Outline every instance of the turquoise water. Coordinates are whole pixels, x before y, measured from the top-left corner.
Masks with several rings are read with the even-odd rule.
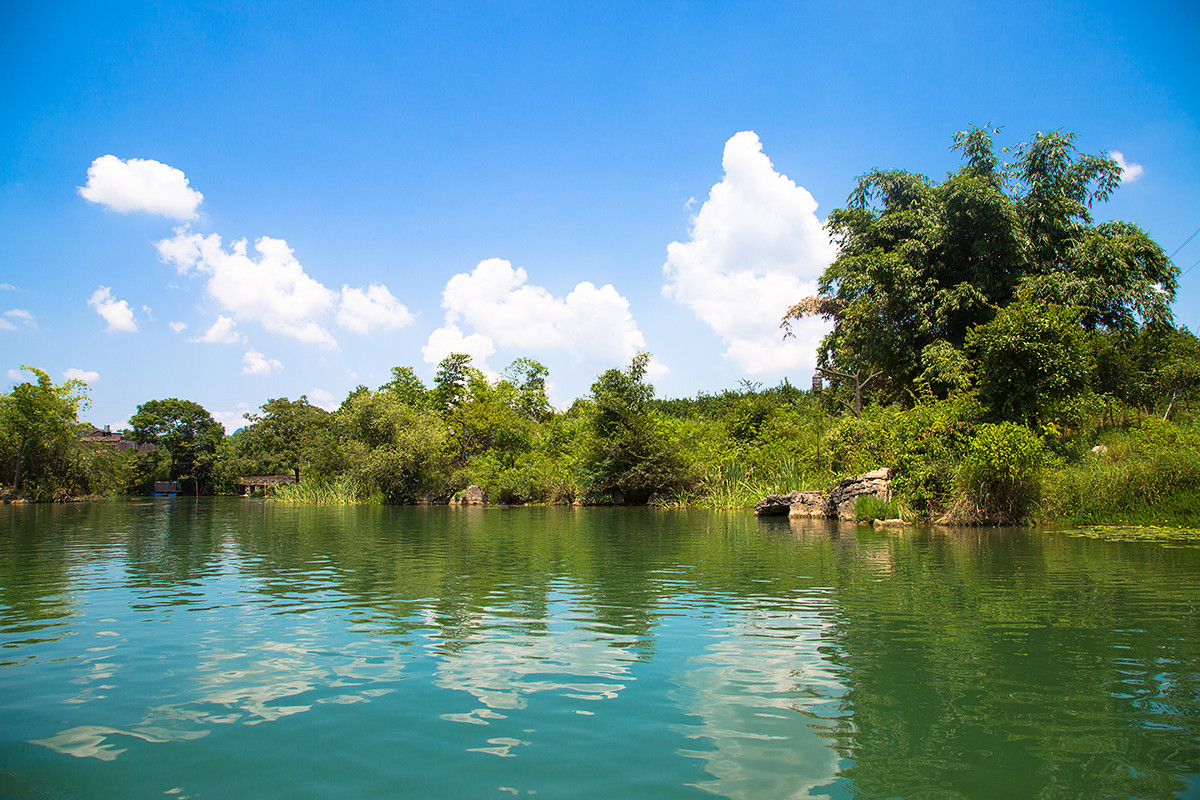
[[[838,523],[759,520],[748,514],[638,509],[500,508],[298,508],[237,499],[168,500],[0,508],[0,798],[479,798],[498,797],[1165,798],[1200,797],[1200,549],[1151,543],[1101,541],[1030,530],[909,531],[890,534]]]

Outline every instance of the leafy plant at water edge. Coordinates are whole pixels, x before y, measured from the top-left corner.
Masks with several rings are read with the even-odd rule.
[[[947,515],[947,521],[971,523],[1015,523],[1027,519],[1039,496],[1039,473],[1044,457],[1042,440],[1026,427],[1012,422],[985,424],[978,427],[967,449],[955,479],[955,495]]]

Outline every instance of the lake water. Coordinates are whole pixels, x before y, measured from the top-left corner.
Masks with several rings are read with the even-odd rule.
[[[888,533],[822,521],[759,520],[747,513],[588,508],[299,508],[238,499],[168,500],[0,508],[0,798],[502,798],[507,797],[1200,798],[1200,548],[1153,543],[1101,541],[1042,531],[982,529]]]

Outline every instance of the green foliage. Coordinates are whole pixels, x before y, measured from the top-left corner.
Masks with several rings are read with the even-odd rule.
[[[854,517],[857,522],[869,523],[875,520],[888,520],[897,519],[901,517],[899,503],[894,500],[884,500],[873,495],[861,495],[856,500],[854,506]]]
[[[170,398],[162,400],[153,400],[139,405],[130,422],[134,440],[140,444],[153,444],[168,457],[167,476],[170,480],[191,481],[195,494],[212,494],[214,487],[215,460],[219,444],[224,436],[224,430],[201,405],[191,401]]]
[[[44,371],[30,366],[22,366],[35,377],[35,381],[18,383],[9,393],[0,395],[0,462],[3,466],[0,481],[11,478],[11,489],[1,493],[40,499],[50,499],[65,494],[78,487],[77,482],[68,481],[68,466],[78,457],[79,449],[76,434],[79,412],[88,406],[87,385],[74,378],[56,386]]]
[[[1037,502],[1039,493],[1039,473],[1044,461],[1043,441],[1026,427],[1012,422],[999,424],[983,424],[976,429],[962,460],[955,478],[956,497],[948,516],[955,522],[980,523],[997,522],[1004,524],[1019,522],[1028,518]]]
[[[975,361],[980,398],[999,419],[1015,421],[1034,426],[1066,420],[1072,402],[1077,400],[1090,388],[1092,367],[1091,348],[1073,313],[1062,306],[1040,304],[1022,296],[1000,311],[994,319],[971,330],[966,337],[965,350]]]
[[[631,504],[643,504],[656,494],[680,489],[693,482],[680,451],[679,441],[671,436],[671,429],[662,416],[651,407],[654,388],[643,380],[649,357],[649,353],[639,353],[626,370],[610,369],[601,374],[591,388],[591,439],[587,460],[584,465],[586,489],[593,495]]]
[[[1033,298],[1061,306],[1079,307],[1081,325],[1131,331],[1140,324],[1169,325],[1179,272],[1159,246],[1135,225],[1116,221],[1093,226],[1089,205],[1108,198],[1119,182],[1120,168],[1109,156],[1078,154],[1072,133],[1041,133],[1012,149],[1012,161],[1003,164],[992,143],[996,130],[975,128],[955,134],[953,146],[963,154],[964,165],[940,183],[902,170],[872,170],[860,178],[845,207],[831,212],[827,224],[840,253],[819,280],[819,297],[805,299],[788,310],[785,319],[817,314],[835,322],[818,351],[818,365],[861,377],[879,373],[866,387],[876,400],[908,402],[908,390],[921,378],[939,395],[964,388],[962,364],[946,359],[963,346],[970,332],[1010,304],[1022,288]]]
[[[1111,429],[1101,434],[1097,443],[1104,448],[1100,453],[1089,453],[1078,462],[1058,464],[1046,472],[1042,502],[1039,517],[1041,521],[1074,524],[1200,524],[1200,427],[1189,423],[1180,424],[1150,417],[1126,429]]]
[[[346,472],[362,485],[380,491],[386,502],[395,503],[412,502],[427,496],[436,497],[446,495],[447,439],[446,425],[434,411],[407,406],[388,391],[358,393],[346,401],[336,414],[336,427],[342,442],[340,455]]]
[[[273,501],[296,504],[333,505],[378,504],[384,500],[380,491],[361,481],[358,477],[348,474],[343,474],[331,480],[321,478],[290,484],[281,484],[270,490],[268,497]]]

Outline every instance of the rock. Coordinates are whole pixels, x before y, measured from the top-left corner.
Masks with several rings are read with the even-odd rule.
[[[827,498],[819,492],[793,492],[790,496],[793,500],[789,507],[788,513],[789,517],[797,517],[822,518],[830,516],[830,511]]]
[[[877,519],[873,521],[873,526],[876,528],[899,528],[907,526],[911,524],[902,519],[897,518],[885,520]]]
[[[811,493],[792,492],[788,494],[767,496],[756,503],[754,508],[756,516],[788,516],[791,505],[805,495]]]
[[[1095,455],[1103,457],[1103,456],[1107,455],[1109,451],[1107,446],[1100,444],[1102,445],[1097,445],[1091,448],[1091,453]]]
[[[843,480],[837,484],[827,497],[817,492],[792,492],[788,494],[767,496],[755,504],[755,515],[762,516],[825,517],[836,517],[849,520],[854,520],[854,504],[858,497],[869,494],[886,501],[891,499],[891,480],[895,472],[894,468],[886,467]]]
[[[467,505],[484,505],[486,501],[482,488],[478,485],[472,484],[460,492],[457,501],[462,504]]]
[[[854,505],[859,496],[872,495],[886,501],[891,499],[891,479],[894,473],[894,468],[886,467],[843,480],[833,488],[829,496],[830,516],[835,516],[841,519],[854,520]]]

